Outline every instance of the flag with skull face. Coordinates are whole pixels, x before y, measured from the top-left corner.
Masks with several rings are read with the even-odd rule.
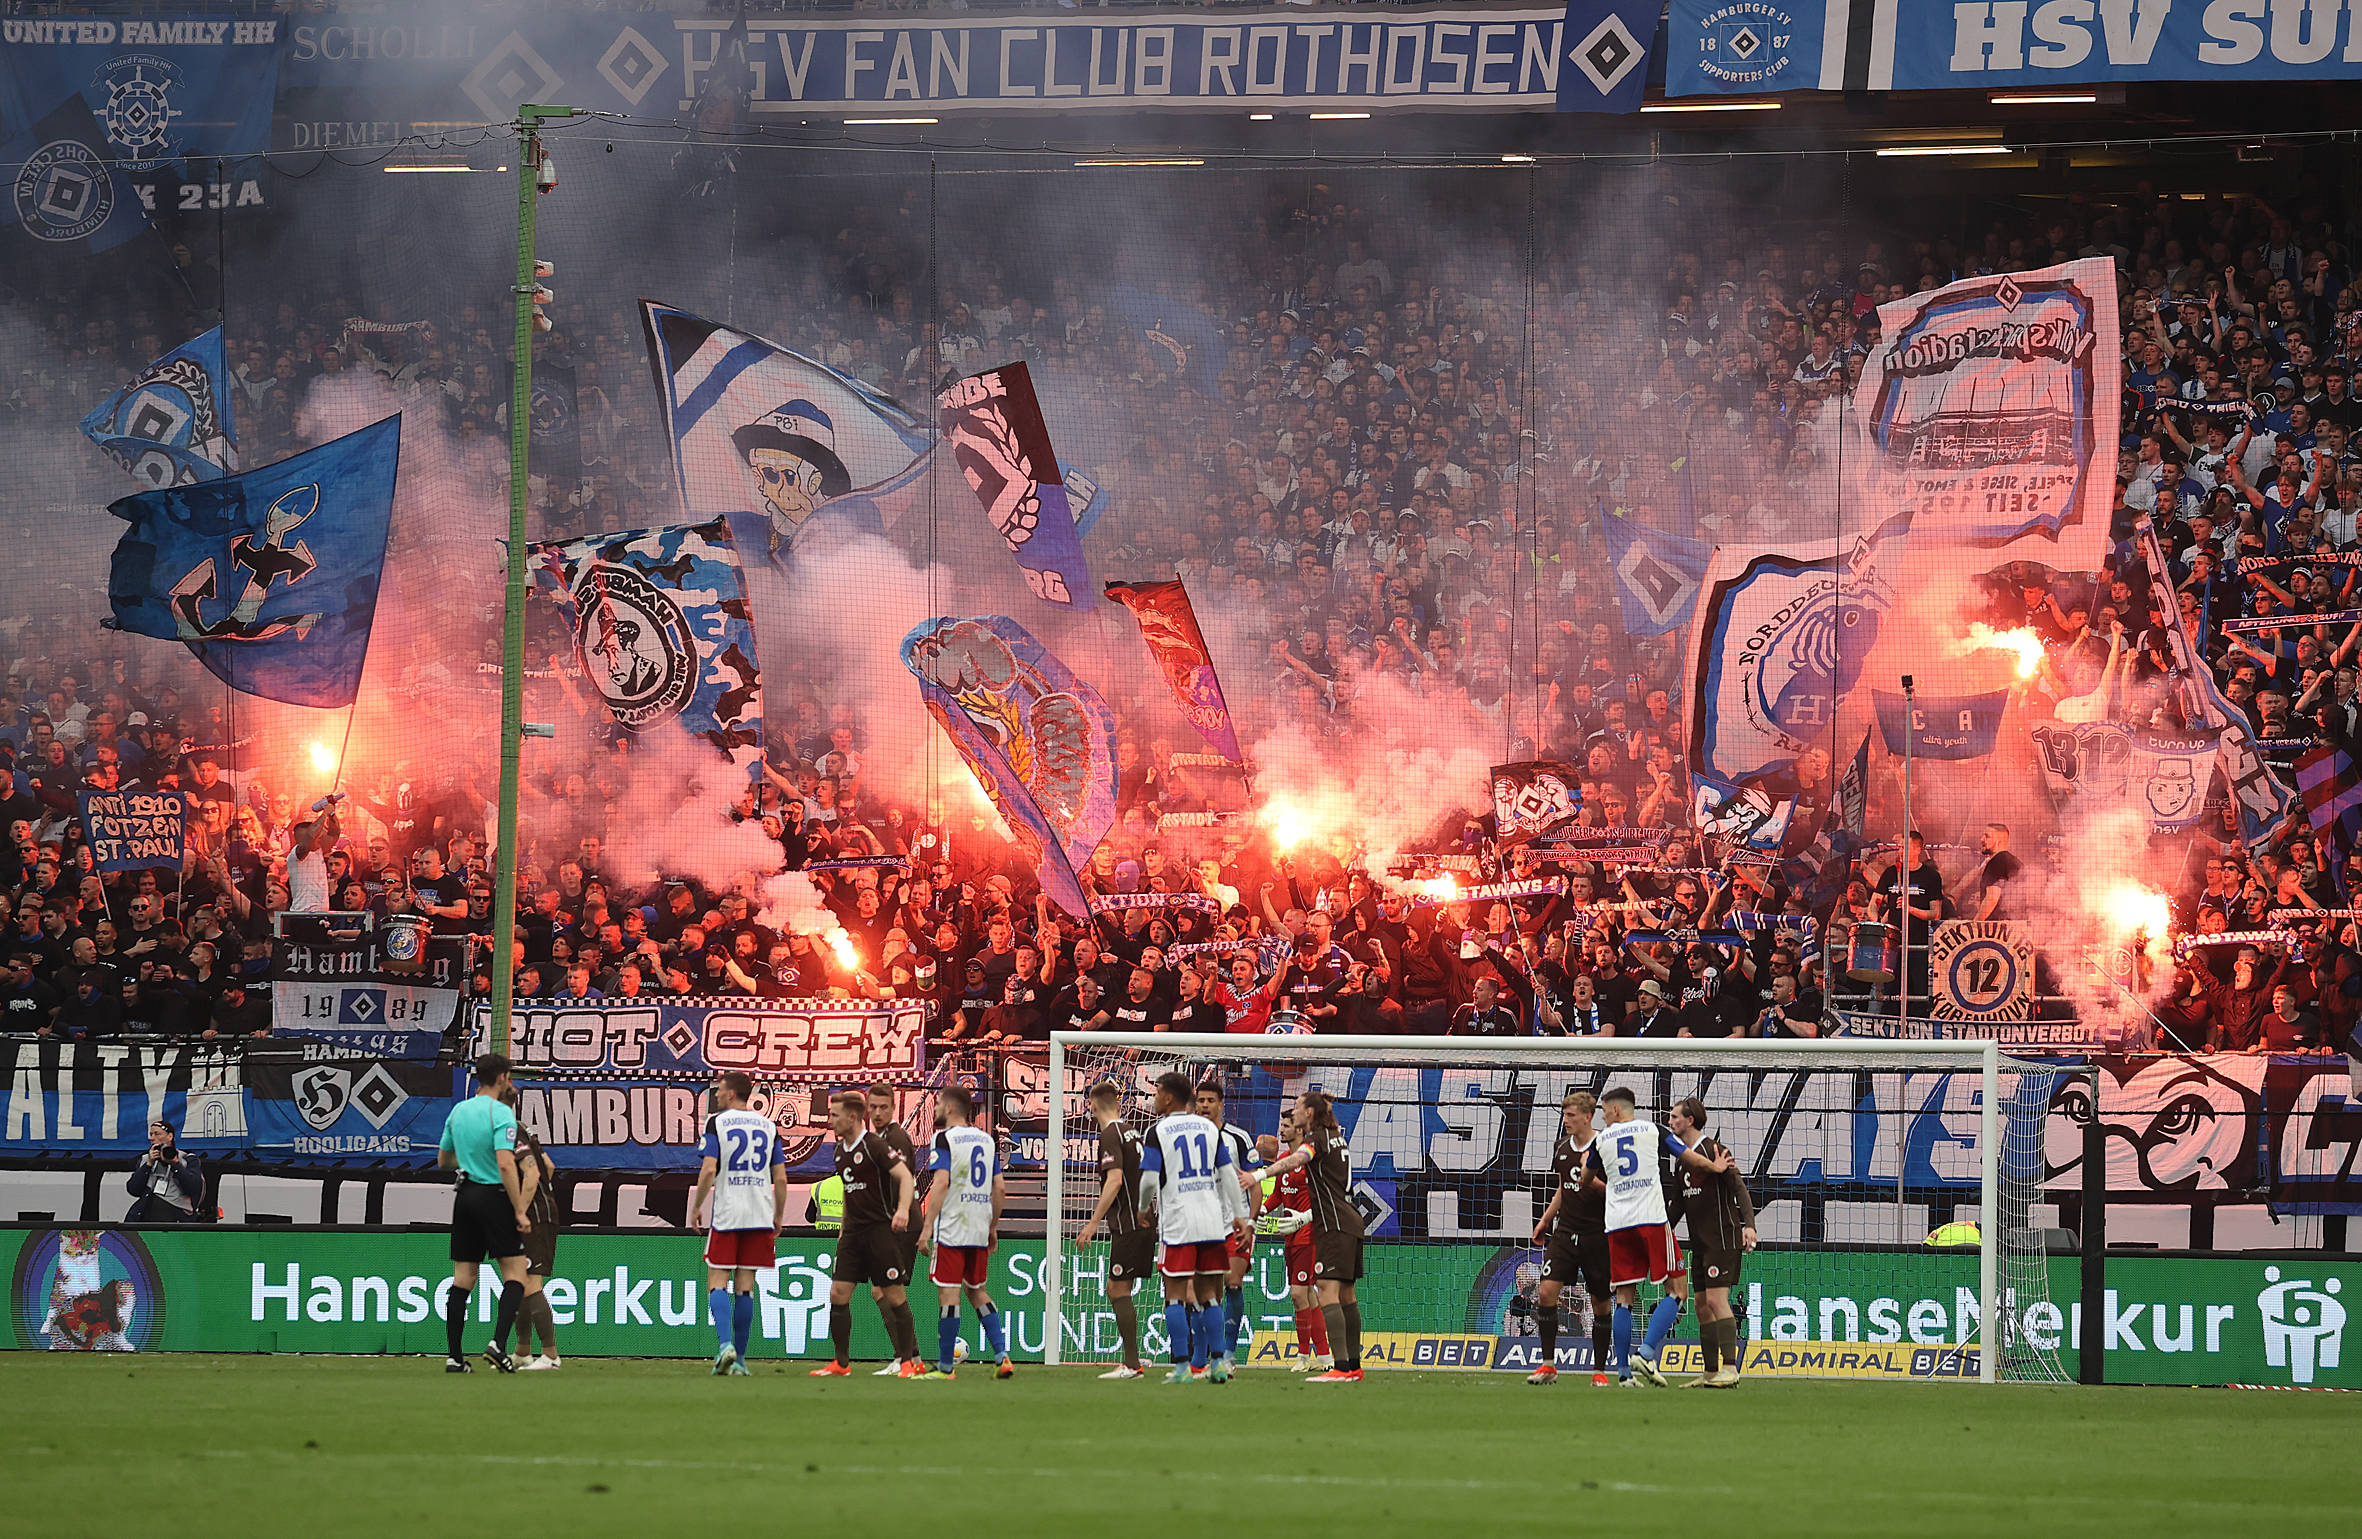
[[[930,460],[927,424],[885,394],[824,364],[754,336],[652,301],[643,301],[643,319],[684,511],[693,519],[728,516],[746,521],[745,541],[763,531],[764,548],[783,562],[816,544],[812,537],[822,528],[880,533],[895,524],[919,494]]]

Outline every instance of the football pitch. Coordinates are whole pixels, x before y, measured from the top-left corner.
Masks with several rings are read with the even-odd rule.
[[[1023,1368],[1007,1383],[971,1366],[954,1382],[807,1379],[803,1365],[761,1360],[752,1379],[712,1379],[693,1362],[573,1360],[558,1374],[445,1376],[437,1359],[9,1354],[0,1362],[0,1532],[63,1539],[208,1535],[686,1533],[752,1526],[775,1532],[1178,1535],[1260,1529],[1289,1533],[1528,1533],[1601,1522],[1647,1532],[1832,1535],[2357,1530],[2347,1463],[2362,1425],[2362,1397],[2328,1394],[1755,1380],[1731,1392],[1594,1390],[1584,1376],[1543,1391],[1496,1373],[1374,1373],[1360,1386],[1313,1386],[1282,1372],[1250,1371],[1226,1386],[1099,1382],[1088,1369]]]

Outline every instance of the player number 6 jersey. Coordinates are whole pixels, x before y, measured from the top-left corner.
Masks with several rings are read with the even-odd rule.
[[[934,1240],[939,1245],[977,1249],[991,1243],[993,1187],[998,1165],[998,1148],[990,1134],[971,1126],[942,1129],[933,1139],[928,1170],[948,1173],[950,1187],[935,1221]]]
[[[718,1111],[708,1122],[701,1151],[702,1157],[714,1159],[717,1167],[712,1202],[712,1228],[722,1231],[774,1229],[775,1211],[771,1170],[785,1161],[774,1124],[765,1115],[743,1108]]]

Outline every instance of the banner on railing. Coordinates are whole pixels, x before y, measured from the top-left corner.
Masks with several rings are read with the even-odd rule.
[[[2265,82],[2362,79],[2362,11],[2330,0],[2214,0],[2204,5],[2156,0],[1975,0],[1954,4],[1852,4],[1845,0],[1673,0],[1665,77],[1667,95],[1754,94],[1801,90],[1981,90],[2111,82],[2172,81]]]
[[[433,1164],[444,1124],[458,1097],[473,1092],[463,1081],[455,1087],[453,1068],[447,1064],[360,1057],[319,1058],[290,1050],[256,1049],[246,1056],[246,1120],[253,1153],[294,1163],[366,1162],[407,1165]]]
[[[1633,110],[1607,92],[1645,74],[1649,36],[1625,26],[1612,41],[1567,35],[1565,6],[1388,10],[1382,18],[1303,11],[1214,16],[1200,11],[957,17],[760,15],[561,13],[493,18],[470,6],[308,19],[292,27],[280,148],[328,148],[361,130],[375,143],[381,125],[510,121],[524,101],[564,101],[583,109],[668,118],[693,109],[734,26],[746,28],[747,115],[756,126],[836,111],[880,113],[1262,110],[1294,107],[1432,111],[1553,108],[1564,77],[1590,92],[1582,111]]]
[[[21,1037],[0,1045],[9,1072],[0,1090],[0,1154],[131,1154],[149,1148],[148,1123],[160,1118],[175,1126],[182,1146],[201,1152],[244,1148],[248,1142],[241,1056],[234,1046],[79,1042]]]
[[[517,1003],[507,1050],[522,1078],[571,1074],[616,1074],[653,1080],[708,1081],[715,1072],[738,1071],[756,1076],[816,1076],[849,1085],[862,1076],[914,1074],[924,1067],[926,1006],[918,1001],[867,1001],[826,998],[776,999],[732,996],[669,996],[658,998]],[[471,1054],[489,1051],[490,1005],[478,1003],[471,1012]]]
[[[445,1034],[457,1027],[468,974],[470,941],[467,936],[427,936],[408,945],[387,946],[389,931],[373,926],[366,914],[286,915],[271,975],[270,997],[274,1034],[323,1043],[340,1052],[385,1058],[432,1059],[443,1049]]]

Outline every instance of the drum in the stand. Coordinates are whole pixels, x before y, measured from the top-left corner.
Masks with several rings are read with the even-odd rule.
[[[412,914],[395,914],[385,921],[380,934],[381,961],[385,970],[392,973],[411,974],[423,972],[426,962],[427,940],[432,930],[429,917]]]
[[[1893,982],[1897,975],[1897,939],[1895,927],[1888,923],[1871,920],[1857,920],[1854,924],[1846,962],[1847,976],[1854,981],[1876,983]]]

